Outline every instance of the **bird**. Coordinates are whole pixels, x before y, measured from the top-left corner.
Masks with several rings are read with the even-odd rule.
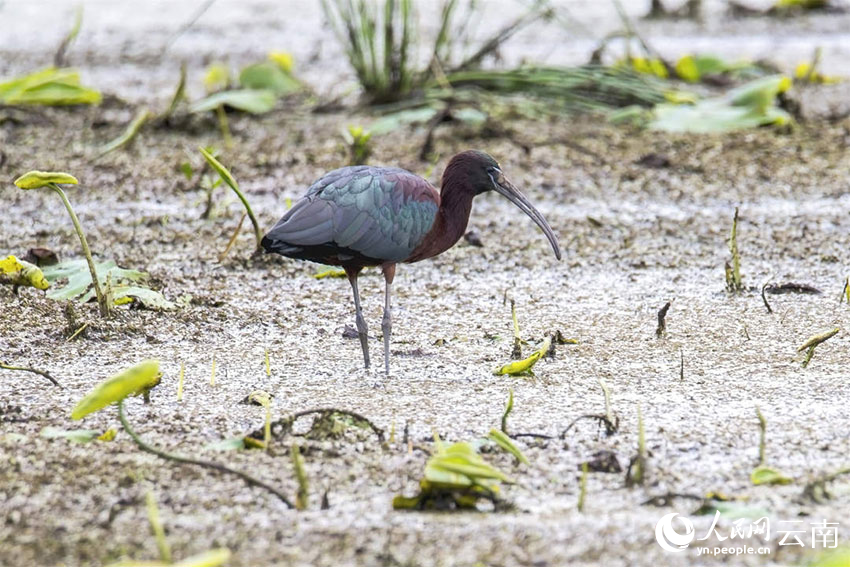
[[[391,307],[391,289],[398,263],[415,263],[433,257],[449,249],[465,234],[474,197],[493,190],[504,196],[533,220],[545,234],[558,260],[562,258],[558,239],[545,218],[507,178],[498,162],[488,154],[479,150],[467,150],[452,156],[443,173],[440,192],[424,179],[404,169],[363,165],[343,167],[329,172],[311,185],[304,196],[294,204],[263,238],[261,243],[266,253],[276,253],[286,257],[342,267],[351,285],[355,307],[355,321],[366,369],[370,367],[368,328],[362,313],[358,277],[365,267],[380,267],[385,281],[385,299],[382,322],[385,373],[389,375],[392,320]]]

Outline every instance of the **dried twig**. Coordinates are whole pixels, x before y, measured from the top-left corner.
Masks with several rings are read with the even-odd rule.
[[[661,339],[664,335],[666,330],[666,316],[671,306],[671,301],[669,301],[657,312],[657,320],[656,337]]]
[[[32,368],[28,367],[23,367],[13,366],[0,362],[0,369],[3,369],[15,371],[24,371],[40,375],[46,378],[50,381],[55,385],[64,388],[60,383],[47,372]]]
[[[118,404],[119,418],[125,430],[141,450],[155,455],[164,459],[186,464],[190,464],[212,469],[237,476],[250,485],[262,488],[277,496],[291,510],[294,506],[287,496],[272,486],[246,473],[215,462],[168,453],[150,445],[140,438],[126,419],[122,400]]]

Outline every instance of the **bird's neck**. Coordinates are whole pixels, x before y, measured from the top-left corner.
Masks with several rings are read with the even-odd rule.
[[[440,195],[440,204],[432,227],[420,246],[413,254],[409,261],[417,261],[435,256],[449,249],[465,234],[472,206],[473,193],[463,189],[461,185],[450,179],[444,179]]]

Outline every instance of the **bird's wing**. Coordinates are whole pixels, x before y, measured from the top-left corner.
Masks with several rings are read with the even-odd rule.
[[[360,166],[337,169],[327,174],[311,186],[306,196],[295,204],[266,236],[267,242],[292,247],[336,247],[342,253],[349,251],[376,260],[397,262],[406,259],[421,242],[433,224],[439,204],[439,194],[424,180],[402,169]]]

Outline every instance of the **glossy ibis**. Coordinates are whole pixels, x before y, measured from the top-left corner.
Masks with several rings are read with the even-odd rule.
[[[391,288],[397,263],[420,261],[442,253],[454,245],[465,233],[474,196],[493,190],[500,193],[533,219],[546,235],[558,259],[561,255],[557,238],[544,218],[518,189],[508,181],[496,160],[484,152],[471,150],[455,155],[444,170],[441,193],[425,180],[403,169],[366,166],[345,167],[329,172],[311,186],[308,191],[277,223],[261,241],[265,250],[293,258],[344,267],[352,288],[356,313],[356,324],[366,367],[370,365],[367,328],[362,312],[357,280],[362,268],[380,265],[386,282],[385,303],[382,322],[385,368],[389,374],[389,344],[391,332]]]

